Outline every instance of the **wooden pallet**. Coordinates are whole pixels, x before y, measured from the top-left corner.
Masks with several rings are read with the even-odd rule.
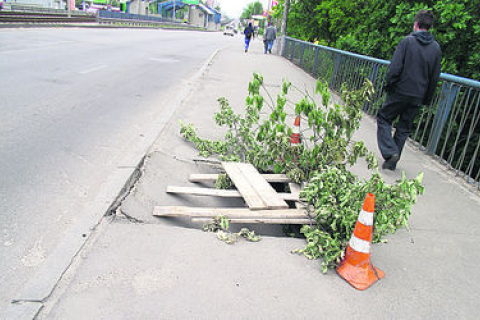
[[[251,164],[243,163],[224,162],[222,164],[227,174],[244,198],[248,206],[252,210],[279,209],[284,209],[288,208],[288,204],[279,196],[273,188],[259,173]]]
[[[198,196],[235,197],[243,197],[249,208],[206,208],[175,206],[156,206],[153,211],[154,216],[164,217],[179,216],[188,217],[195,221],[207,221],[219,215],[226,216],[233,223],[257,223],[280,224],[304,224],[315,223],[315,220],[310,219],[299,202],[300,186],[290,182],[286,175],[262,175],[250,164],[225,162],[221,165],[238,190],[222,190],[211,188],[185,187],[167,186],[167,193],[184,194]],[[188,180],[192,182],[212,182],[217,179],[218,175],[207,174],[209,175],[192,174]],[[268,182],[276,182],[289,183],[291,193],[277,193]],[[296,209],[290,209],[286,201],[295,201]]]

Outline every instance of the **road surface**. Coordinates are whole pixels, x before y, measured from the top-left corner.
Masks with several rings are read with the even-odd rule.
[[[218,33],[137,29],[48,29],[0,29],[0,178],[1,182],[0,217],[0,284],[0,311],[4,308],[46,260],[59,242],[70,232],[90,204],[94,201],[110,177],[126,158],[145,152],[152,137],[157,135],[158,121],[167,114],[178,91],[215,51],[229,45],[242,45],[240,37],[230,38]]]

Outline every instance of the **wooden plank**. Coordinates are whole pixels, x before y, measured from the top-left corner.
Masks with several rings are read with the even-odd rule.
[[[235,163],[236,166],[240,168],[240,170],[244,176],[249,182],[255,191],[260,197],[268,209],[284,209],[288,208],[288,204],[281,198],[273,188],[259,173],[252,164],[242,163]],[[243,194],[239,188],[239,191]]]
[[[219,175],[220,174],[191,174],[189,177],[189,181],[192,182],[212,182],[216,181]]]
[[[283,200],[294,201],[299,201],[299,196],[291,193],[277,193]]]
[[[288,183],[289,186],[291,194],[298,199],[295,204],[296,208],[298,209],[305,208],[303,207],[305,206],[298,202],[299,200],[301,188],[299,184],[295,183]]]
[[[237,190],[219,189],[207,188],[189,187],[185,187],[167,186],[167,193],[183,194],[187,194],[197,196],[215,196],[220,197],[235,198],[242,197],[241,193]],[[292,201],[298,201],[298,196],[290,193],[277,193],[282,199]]]
[[[219,175],[217,174],[191,174],[189,177],[189,181],[192,182],[212,182],[216,181]],[[289,183],[290,179],[284,174],[261,174],[261,175],[267,182],[274,183]]]
[[[229,223],[246,224],[303,224],[301,225],[308,224],[316,224],[316,221],[313,219],[274,219],[260,218],[255,219],[229,219]],[[194,222],[209,223],[213,220],[210,218],[192,218],[191,221]]]
[[[161,216],[165,217],[172,216],[182,216],[186,217],[199,218],[203,217],[208,218],[212,218],[221,215],[234,219],[309,219],[305,211],[297,209],[275,210],[259,210],[253,211],[246,208],[219,208],[197,207],[175,206],[155,206],[152,214],[155,216]]]
[[[267,182],[274,183],[286,183],[290,182],[290,179],[284,174],[261,174],[261,175]]]
[[[232,181],[235,185],[238,190],[242,195],[249,208],[253,210],[261,210],[269,208],[264,202],[261,196],[258,194],[249,181],[244,175],[241,170],[237,163],[222,162],[222,164],[225,170]]]
[[[167,193],[186,194],[192,195],[207,196],[227,197],[234,198],[243,197],[239,191],[235,190],[218,189],[208,188],[185,187],[167,186]]]

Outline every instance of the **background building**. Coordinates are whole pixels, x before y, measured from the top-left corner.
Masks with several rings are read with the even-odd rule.
[[[13,5],[23,5],[42,8],[61,9],[66,9],[67,4],[66,0],[3,0],[4,4],[4,5],[8,6]],[[73,5],[72,9],[74,6],[74,0]]]

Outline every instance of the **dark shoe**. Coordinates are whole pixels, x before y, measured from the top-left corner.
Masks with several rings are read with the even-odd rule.
[[[385,169],[394,171],[396,169],[396,165],[400,158],[398,154],[394,154],[383,163],[382,168]]]
[[[248,51],[248,49],[245,49],[245,53],[249,52]]]
[[[271,55],[272,51],[272,50],[270,49],[268,50]]]

